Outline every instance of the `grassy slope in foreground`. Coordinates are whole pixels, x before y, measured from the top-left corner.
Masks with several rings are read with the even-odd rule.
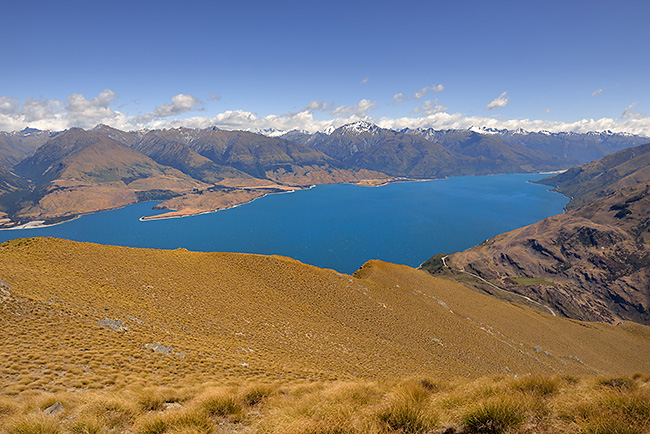
[[[383,378],[418,374],[449,377],[476,377],[492,374],[622,374],[650,370],[650,328],[628,322],[617,325],[581,322],[551,316],[522,306],[505,303],[412,268],[372,260],[353,276],[309,266],[285,257],[239,254],[135,249],[42,238],[9,241],[0,246],[0,278],[11,286],[2,293],[0,357],[6,361],[2,374],[4,392],[36,388],[85,388],[92,384],[124,384],[134,381],[173,384],[219,378]],[[122,321],[127,330],[117,331],[97,324],[105,319]],[[166,355],[147,347],[147,343],[174,348]]]
[[[559,318],[518,305],[505,303],[412,268],[375,261],[369,262],[352,277],[310,266],[285,257],[122,248],[47,238],[14,240],[0,245],[0,322],[3,337],[0,341],[0,433],[91,434],[106,432],[143,434],[244,432],[249,433],[362,433],[493,432],[532,433],[617,432],[643,434],[650,425],[650,378],[633,371],[650,371],[650,329],[636,324],[595,324]],[[49,417],[43,411],[59,401],[63,407]]]

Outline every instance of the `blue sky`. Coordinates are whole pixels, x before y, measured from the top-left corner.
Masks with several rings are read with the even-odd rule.
[[[180,126],[238,128],[322,129],[365,118],[386,127],[466,128],[471,125],[513,128],[585,131],[609,129],[650,135],[650,4],[646,1],[456,1],[344,2],[274,1],[92,2],[68,1],[4,2],[0,3],[0,130],[15,130],[30,126],[57,130],[75,126],[89,128],[100,122],[126,129]]]

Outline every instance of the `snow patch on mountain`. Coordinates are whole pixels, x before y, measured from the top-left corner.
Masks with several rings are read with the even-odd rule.
[[[340,133],[353,134],[359,135],[357,134],[369,133],[374,134],[379,132],[380,128],[373,124],[366,121],[359,121],[344,125],[335,131]]]

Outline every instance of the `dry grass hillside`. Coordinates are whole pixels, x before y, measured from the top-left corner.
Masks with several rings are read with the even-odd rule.
[[[185,381],[186,376],[301,378],[374,378],[422,374],[450,377],[476,377],[492,374],[621,374],[650,370],[650,328],[630,323],[615,325],[574,321],[497,300],[412,268],[375,261],[367,263],[354,277],[311,266],[283,257],[222,253],[197,253],[184,250],[166,251],[106,246],[45,238],[11,240],[0,247],[0,278],[12,287],[3,298],[2,320],[3,328],[2,357],[9,361],[3,374],[5,388],[22,387],[37,378],[43,388],[123,381],[130,375],[171,384]],[[174,348],[165,357],[145,345],[158,344]],[[117,321],[119,331],[98,324],[105,319]]]
[[[141,434],[239,432],[297,433],[482,432],[645,432],[641,431],[578,431],[612,422],[616,427],[650,426],[649,379],[639,372],[650,372],[650,328],[634,323],[587,323],[558,317],[470,291],[463,286],[408,267],[371,260],[352,277],[276,256],[122,248],[48,238],[17,239],[0,245],[0,360],[0,432],[14,434],[41,434],[124,432]],[[64,407],[48,416],[42,411],[59,401]]]

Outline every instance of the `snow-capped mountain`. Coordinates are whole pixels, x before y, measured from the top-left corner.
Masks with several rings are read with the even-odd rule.
[[[381,128],[369,122],[365,121],[359,121],[344,125],[331,132],[330,134],[361,134],[368,133],[375,134],[380,132]]]
[[[287,133],[287,131],[274,128],[270,127],[272,128],[262,128],[248,129],[247,131],[262,135],[269,137],[279,137]]]

